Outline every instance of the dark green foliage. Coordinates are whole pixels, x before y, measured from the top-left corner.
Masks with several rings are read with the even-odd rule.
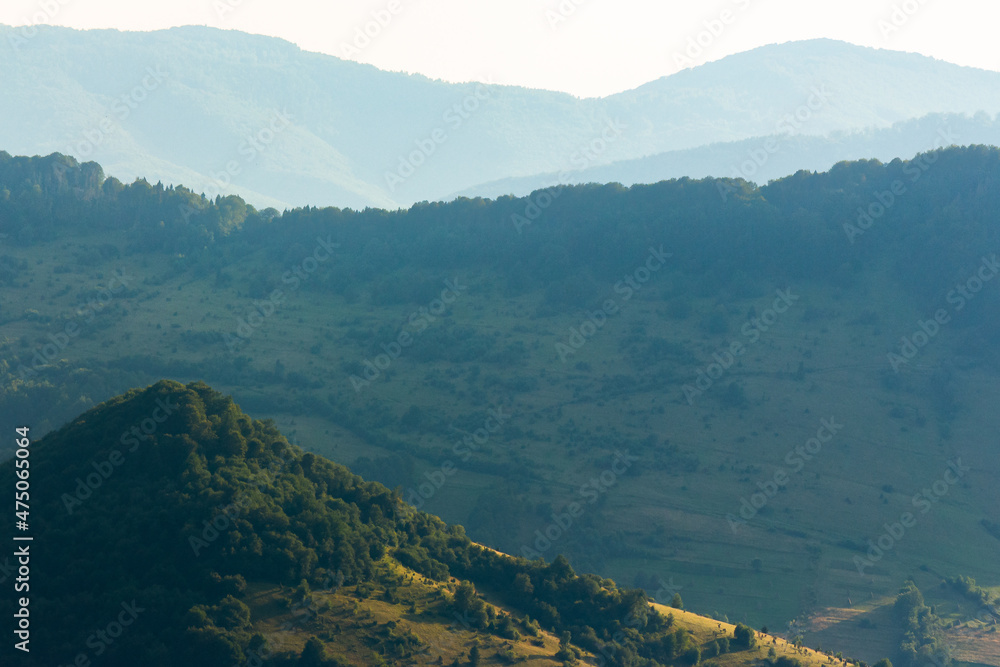
[[[449,203],[423,203],[401,211],[300,208],[282,213],[255,210],[235,196],[208,200],[185,189],[105,178],[100,166],[57,154],[34,159],[0,154],[0,215],[7,243],[16,248],[76,233],[101,233],[122,240],[124,258],[172,259],[170,276],[146,277],[150,284],[184,273],[224,281],[248,257],[270,264],[259,284],[237,286],[241,295],[259,294],[317,247],[317,238],[339,245],[335,261],[325,262],[297,288],[321,298],[339,295],[355,301],[407,303],[426,308],[441,290],[444,275],[481,272],[490,288],[515,283],[550,294],[547,310],[582,313],[614,293],[612,286],[637,267],[653,245],[675,255],[637,298],[670,291],[673,316],[685,316],[696,291],[717,299],[721,293],[736,294],[754,284],[828,283],[856,278],[877,267],[889,268],[918,311],[937,307],[957,276],[971,275],[980,257],[967,249],[1000,247],[1000,230],[992,216],[1000,206],[1000,150],[977,146],[934,151],[909,161],[840,163],[824,174],[799,173],[759,188],[741,181],[683,179],[627,188],[615,185],[565,187],[539,223],[516,232],[510,216],[521,215],[533,198],[459,199]],[[212,355],[206,332],[183,333],[184,346],[207,351],[204,361],[135,357],[115,359],[92,371],[59,363],[0,390],[0,427],[8,414],[59,425],[91,406],[81,396],[106,397],[159,377],[200,378],[242,386],[276,381],[270,364],[258,369],[248,356]],[[526,352],[476,328],[456,326],[447,313],[410,328],[421,338],[406,354],[415,361],[511,365]],[[962,315],[963,352],[993,364],[1000,334],[993,324],[1000,315],[1000,294],[986,289]],[[626,350],[633,363],[686,364],[693,352],[643,337]],[[896,181],[908,190],[852,245],[848,237],[859,212]],[[958,411],[957,386],[929,378],[936,414],[946,422]],[[17,348],[0,365],[12,381],[31,366],[34,348]],[[742,408],[748,399],[741,384],[727,381],[714,398],[726,407]],[[358,326],[362,341],[372,344],[360,354],[381,353],[378,345],[399,335],[396,326],[383,337]],[[0,285],[14,280],[24,269],[16,260],[0,258]],[[714,309],[705,320],[709,330],[738,325],[735,317]],[[525,372],[502,388],[507,392],[531,391],[537,379]],[[883,376],[886,388],[899,388],[900,378],[891,372]],[[94,256],[113,257],[118,249],[105,243]],[[314,409],[304,398],[301,404],[277,406],[290,411]],[[285,382],[306,387],[303,376],[286,373]],[[100,318],[80,336],[98,336]],[[1000,529],[984,518],[983,528],[998,536]]]
[[[454,610],[463,618],[463,622],[477,629],[484,629],[488,622],[485,604],[476,594],[475,589],[469,581],[462,581],[454,593],[452,604]]]
[[[574,665],[578,664],[577,657],[570,646],[561,646],[554,656],[554,660],[562,661],[565,666]]]
[[[973,147],[928,153],[935,164],[856,246],[847,242],[843,225],[897,178],[908,183],[913,161],[841,163],[825,174],[801,173],[760,188],[741,182],[725,198],[718,195],[721,181],[684,179],[629,188],[593,185],[564,188],[543,221],[523,230],[527,243],[512,230],[511,215],[521,213],[529,199],[508,197],[417,205],[404,212],[303,208],[284,213],[256,211],[235,197],[206,200],[185,189],[105,179],[99,166],[65,157],[15,158],[0,152],[0,218],[12,246],[25,246],[73,232],[111,232],[128,241],[124,254],[171,254],[174,271],[226,279],[226,267],[260,249],[283,267],[302,260],[320,237],[341,245],[337,262],[323,264],[301,290],[379,303],[427,305],[441,287],[437,275],[471,266],[493,271],[508,290],[539,288],[546,296],[540,314],[591,308],[591,299],[635,267],[653,244],[686,260],[664,269],[682,289],[668,315],[682,319],[692,312],[690,291],[744,293],[764,281],[849,279],[867,267],[890,261],[907,294],[922,308],[969,269],[969,249],[1000,246],[995,212],[1000,206],[1000,150]],[[36,445],[37,524],[53,545],[36,556],[38,617],[60,619],[37,658],[54,665],[79,653],[95,619],[111,618],[124,600],[146,608],[133,628],[103,656],[105,664],[169,664],[167,647],[215,656],[220,664],[244,656],[252,639],[238,603],[249,578],[315,585],[336,571],[350,584],[371,579],[374,561],[387,555],[438,580],[454,574],[595,651],[606,648],[618,660],[677,660],[692,647],[646,604],[643,593],[618,589],[597,577],[576,574],[564,558],[548,564],[498,556],[471,544],[462,531],[403,506],[391,491],[353,476],[346,469],[288,446],[272,424],[255,422],[206,386],[165,383],[108,402]],[[276,374],[301,384],[280,366],[255,371],[248,356],[194,362],[131,357],[109,361],[97,372],[53,362],[41,376],[18,380],[0,390],[0,413],[24,416],[40,405],[65,406],[53,421],[81,412],[87,395],[106,396],[154,376],[212,377],[243,386],[273,381]],[[528,352],[489,333],[453,325],[446,313],[422,332],[412,360],[480,361],[488,378],[491,365],[519,363]],[[69,514],[62,500],[113,450],[127,449],[119,438],[168,396],[182,406],[89,497]],[[908,629],[903,646],[904,666],[940,648],[937,619],[912,586],[901,592],[897,607]],[[962,326],[966,354],[995,350],[1000,299],[984,292]],[[630,355],[666,365],[691,358],[688,349],[639,332]],[[955,400],[946,376],[935,376],[936,408],[944,418],[955,413]],[[473,596],[461,602],[473,623],[510,635],[506,619],[483,619]],[[735,409],[747,403],[741,384],[719,388],[718,401]],[[26,266],[0,256],[0,285],[16,283]],[[526,371],[502,388],[509,392],[531,390],[540,381]],[[722,310],[704,320],[705,331],[721,334],[732,323]],[[425,429],[428,416],[413,408],[401,419],[404,428]],[[4,368],[12,375],[32,355],[26,342]],[[401,459],[388,477],[412,478],[412,462]],[[265,278],[241,288],[259,294],[272,286]],[[629,377],[607,379],[608,393]],[[102,246],[100,257],[115,257],[118,249]],[[367,471],[383,468],[379,460],[363,462]],[[356,342],[372,338],[359,324]],[[984,518],[983,527],[999,536],[997,527]],[[192,333],[190,345],[208,344]],[[274,407],[267,396],[256,405]]]
[[[310,253],[318,237],[340,244],[337,261],[325,263],[300,289],[346,295],[362,283],[371,302],[427,305],[443,287],[436,276],[460,267],[490,268],[506,283],[520,282],[545,289],[547,309],[591,308],[655,246],[686,260],[666,269],[679,277],[699,276],[693,285],[709,294],[746,292],[754,284],[850,275],[888,255],[896,258],[899,282],[916,300],[937,299],[942,285],[950,285],[956,272],[971,268],[965,249],[997,247],[1000,235],[990,216],[1000,205],[1000,150],[977,146],[934,151],[910,161],[841,163],[821,175],[802,172],[759,188],[740,182],[723,198],[719,186],[734,186],[728,181],[682,179],[626,188],[617,185],[564,187],[541,223],[515,233],[511,216],[522,215],[531,198],[461,199],[448,203],[420,203],[405,211],[319,209],[308,207],[285,212],[257,211],[235,196],[209,201],[183,187],[168,188],[139,181],[126,186],[104,176],[100,166],[56,154],[45,158],[14,158],[0,152],[0,187],[10,192],[0,203],[0,214],[13,243],[23,245],[54,237],[63,229],[113,230],[129,239],[132,251],[183,253],[178,271],[201,266],[206,273],[220,275],[231,261],[263,247],[280,266],[294,264]],[[858,213],[897,180],[909,188],[863,236],[864,242],[849,243]],[[489,353],[482,339],[449,353],[452,333],[440,333],[434,345],[415,347],[412,353],[450,359]],[[970,317],[983,344],[997,336],[981,327],[1000,306],[994,298]],[[702,322],[707,333],[724,334],[730,325],[725,314],[715,309]],[[688,307],[681,302],[670,310],[674,317],[685,317]],[[248,285],[254,293],[265,294],[272,285]]]
[[[946,579],[944,583],[952,588],[970,600],[981,605],[988,605],[992,602],[992,597],[989,591],[977,585],[975,579],[961,575]]]
[[[315,637],[311,637],[306,643],[302,651],[297,664],[302,667],[324,667],[331,664],[327,657],[326,651],[322,642]]]
[[[915,667],[929,663],[945,667],[951,664],[950,652],[943,636],[943,627],[940,620],[929,606],[925,605],[923,596],[913,581],[907,581],[898,594],[894,606],[895,614],[904,627],[904,637],[900,645],[900,663],[905,667]]]
[[[742,623],[737,623],[734,633],[734,637],[733,644],[743,649],[750,649],[755,647],[757,639],[754,629]]]
[[[803,663],[798,659],[785,656],[781,656],[769,661],[773,667],[802,667]]]
[[[513,618],[484,604],[475,587],[487,588],[515,609],[564,637],[567,663],[574,660],[570,636],[582,647],[615,655],[614,664],[633,665],[649,659],[695,665],[701,658],[688,633],[651,609],[643,590],[623,590],[594,575],[577,575],[562,555],[549,564],[504,556],[471,543],[460,527],[448,527],[436,518],[414,511],[380,484],[366,483],[338,465],[289,445],[270,422],[251,421],[231,400],[199,382],[186,385],[165,381],[108,401],[33,445],[32,470],[37,474],[37,528],[50,537],[32,564],[38,583],[31,601],[48,642],[31,655],[38,665],[59,664],[86,650],[85,641],[96,619],[113,618],[125,600],[142,608],[138,620],[101,658],[106,665],[240,664],[262,645],[263,639],[253,633],[249,609],[241,598],[249,579],[280,582],[292,588],[288,603],[298,609],[310,607],[316,587],[358,583],[358,596],[373,595],[376,572],[373,560],[387,554],[433,578],[464,577],[450,603],[464,625],[510,639],[519,637]],[[121,435],[165,405],[171,412],[83,502],[69,502],[77,482],[124,444]],[[415,638],[400,635],[387,638],[379,649],[402,660],[416,650]],[[310,641],[298,664],[334,664]],[[1,471],[8,486],[15,478],[7,462]],[[522,622],[528,634],[537,634],[536,622]],[[1,613],[13,613],[7,598],[0,603]],[[287,655],[273,657],[274,664],[291,664]],[[396,585],[388,580],[383,588],[391,598]]]
[[[103,655],[106,664],[174,664],[158,656],[164,646],[175,646],[179,655],[215,655],[220,663],[243,660],[251,637],[248,608],[237,599],[249,578],[299,583],[298,598],[309,596],[309,583],[339,572],[348,584],[372,577],[372,545],[395,547],[412,541],[427,521],[421,514],[397,525],[398,499],[382,486],[365,482],[344,468],[290,446],[271,423],[250,421],[231,401],[202,384],[162,382],[142,391],[134,391],[101,405],[32,446],[35,527],[46,534],[51,548],[39,551],[32,563],[37,583],[31,600],[39,619],[59,619],[52,627],[39,626],[49,640],[31,654],[44,664],[56,664],[84,651],[91,624],[112,621],[124,600],[144,609],[128,632]],[[94,463],[106,462],[115,450],[126,460],[81,501],[75,497],[82,480],[95,473]],[[129,452],[129,427],[162,412],[161,405],[172,411],[155,432]],[[4,473],[5,486],[13,485],[14,475]]]

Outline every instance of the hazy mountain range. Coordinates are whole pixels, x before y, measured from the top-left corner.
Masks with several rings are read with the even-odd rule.
[[[1000,145],[1000,125],[996,116],[980,112],[973,116],[962,114],[931,114],[918,119],[898,122],[887,128],[872,128],[850,132],[836,132],[826,136],[778,134],[661,153],[656,155],[587,168],[569,173],[554,172],[523,177],[513,177],[474,186],[455,195],[493,197],[509,194],[523,196],[541,188],[562,185],[617,182],[626,184],[653,183],[663,179],[717,177],[742,178],[762,184],[804,170],[821,172],[842,161],[873,159],[889,162],[897,158],[908,159],[924,151],[952,145]]]
[[[655,667],[1000,667],[1000,459],[998,455],[1000,350],[1000,147],[1000,119],[1000,74],[826,39],[767,46],[599,99],[485,83],[450,84],[306,52],[283,40],[197,27],[144,33],[0,28],[0,433],[0,487],[19,502],[4,534],[18,546],[0,557],[0,580],[24,596],[0,596],[0,614],[12,624],[18,665],[246,665],[331,667],[412,664]]]
[[[840,160],[875,156],[886,159],[944,145],[936,124],[963,125],[956,143],[990,142],[996,133],[993,117],[1000,109],[1000,73],[962,67],[917,55],[859,47],[827,39],[767,46],[656,80],[636,89],[603,98],[581,99],[562,93],[486,84],[450,84],[307,52],[283,40],[195,26],[145,33],[40,27],[30,40],[18,29],[0,26],[0,148],[14,154],[63,153],[102,163],[108,173],[126,181],[139,177],[186,185],[207,194],[237,192],[258,206],[322,205],[395,207],[462,194],[496,195],[559,181],[651,182],[678,175],[744,176],[759,182],[804,168],[825,169]],[[971,114],[987,112],[976,119],[925,119],[928,114]],[[745,166],[762,148],[768,154],[764,164]]]

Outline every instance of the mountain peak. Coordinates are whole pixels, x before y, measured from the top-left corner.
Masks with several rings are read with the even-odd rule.
[[[371,647],[392,640],[377,652],[406,660],[417,654],[463,656],[468,649],[429,641],[428,626],[437,634],[455,617],[469,638],[510,662],[515,644],[547,665],[608,650],[608,646],[670,663],[709,644],[718,652],[718,632],[733,631],[735,657],[745,628],[712,626],[713,621],[688,614],[681,626],[650,604],[643,590],[624,590],[595,575],[577,575],[561,555],[550,564],[507,556],[470,542],[461,528],[447,528],[439,519],[416,512],[379,484],[366,483],[335,464],[287,445],[270,423],[252,421],[229,399],[202,383],[162,381],[142,390],[133,390],[98,406],[32,445],[31,464],[39,500],[32,508],[32,528],[46,548],[32,552],[32,628],[47,638],[22,665],[85,664],[93,655],[109,665],[242,664],[268,656],[272,665],[330,664],[323,640],[340,640],[341,622],[351,628],[350,636],[334,643],[340,651],[357,644],[354,664],[372,664]],[[385,628],[359,621],[357,611],[376,591]],[[118,618],[118,631],[93,632],[94,622]],[[285,632],[301,627],[314,635],[307,641],[285,639]],[[476,589],[486,589],[509,608],[484,602]],[[5,486],[13,480],[13,461],[1,466]],[[10,614],[14,600],[0,599],[0,612]],[[806,653],[810,665],[822,665],[822,655]],[[422,587],[405,608],[400,597],[412,595],[422,581]],[[452,585],[452,573],[472,580]],[[343,586],[353,587],[352,596],[337,595]],[[408,628],[399,645],[396,626]],[[283,615],[288,621],[278,628],[273,620]],[[535,640],[521,642],[522,631]],[[333,613],[334,603],[347,614]],[[619,632],[626,622],[632,633]],[[748,653],[733,664],[748,662]]]
[[[13,58],[0,60],[5,92],[0,108],[8,122],[0,126],[0,146],[15,154],[47,154],[55,151],[102,164],[108,173],[126,182],[141,176],[168,184],[183,184],[209,197],[236,193],[258,207],[290,208],[305,205],[396,208],[419,201],[440,199],[498,179],[560,173],[696,147],[776,134],[778,123],[808,106],[794,133],[817,136],[883,127],[935,113],[1000,112],[1000,74],[958,66],[920,56],[822,39],[773,44],[717,60],[609,97],[580,99],[562,93],[484,84],[449,84],[304,51],[281,39],[194,25],[147,33],[46,28]],[[584,150],[607,132],[600,152]]]

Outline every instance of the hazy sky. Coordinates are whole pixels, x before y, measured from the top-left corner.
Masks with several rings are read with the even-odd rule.
[[[4,0],[0,5],[0,23],[11,25],[48,23],[79,28],[116,28],[126,30],[150,30],[188,24],[199,24],[281,37],[312,51],[344,56],[390,70],[414,72],[451,81],[480,80],[565,91],[581,96],[604,95],[631,88],[687,67],[774,42],[827,37],[873,47],[916,52],[964,65],[1000,71],[1000,49],[996,48],[996,27],[1000,22],[1000,1],[983,0],[723,0],[701,3],[671,0],[283,0]],[[373,37],[358,37],[366,27]]]

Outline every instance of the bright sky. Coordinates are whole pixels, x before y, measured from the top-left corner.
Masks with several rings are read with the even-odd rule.
[[[498,83],[565,91],[580,96],[600,96],[629,89],[694,64],[699,64],[766,44],[821,37],[833,38],[867,46],[920,53],[962,65],[1000,71],[1000,49],[996,48],[996,26],[1000,24],[1000,2],[987,0],[718,0],[709,3],[686,0],[43,0],[4,0],[0,5],[0,23],[11,25],[47,23],[87,29],[149,30],[195,24],[275,36],[294,42],[304,49],[348,58],[389,70],[415,72],[450,81],[489,80]]]

